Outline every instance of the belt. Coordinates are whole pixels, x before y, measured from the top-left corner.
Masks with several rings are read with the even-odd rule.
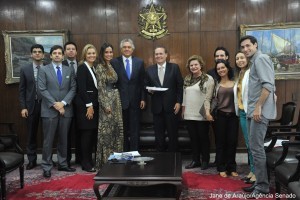
[[[225,112],[218,110],[218,113],[219,115],[229,117],[236,116],[236,113],[234,112]]]
[[[117,89],[116,84],[112,83],[107,83],[106,86],[106,90],[109,91],[114,90],[112,89]]]

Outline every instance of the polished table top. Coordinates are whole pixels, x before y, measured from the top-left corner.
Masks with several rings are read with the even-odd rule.
[[[150,181],[161,180],[177,181],[181,181],[182,169],[181,153],[161,152],[140,152],[141,156],[145,157],[145,156],[154,158],[154,160],[146,162],[146,165],[139,165],[134,161],[124,164],[106,163],[103,167],[97,174],[94,178],[95,181],[106,181],[129,180],[146,180]]]

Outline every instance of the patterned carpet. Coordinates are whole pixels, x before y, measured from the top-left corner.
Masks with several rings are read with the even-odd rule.
[[[96,199],[93,189],[93,178],[96,173],[89,173],[82,171],[79,165],[72,165],[77,169],[75,173],[71,173],[58,171],[54,168],[52,171],[52,177],[49,179],[45,179],[42,175],[42,168],[39,166],[32,170],[25,170],[25,187],[20,190],[19,174],[18,170],[12,172],[7,175],[7,182],[8,200],[35,200],[39,199],[46,200],[54,199],[61,200],[87,200]],[[210,168],[204,171],[197,168],[189,170],[183,169],[183,188],[180,199],[184,200],[213,199],[217,200],[226,199],[241,199],[245,198],[246,193],[243,192],[241,188],[247,186],[240,178],[245,176],[248,172],[249,167],[243,163],[238,165],[237,170],[239,174],[239,177],[233,177],[223,178],[219,176],[215,168]],[[274,180],[271,180],[271,193],[274,193]],[[99,189],[101,193],[105,191],[107,185],[103,185]],[[183,167],[190,161],[188,160],[183,160]],[[271,200],[276,198],[267,198]]]

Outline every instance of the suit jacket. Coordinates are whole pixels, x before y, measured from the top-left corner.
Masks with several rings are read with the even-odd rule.
[[[167,91],[159,92],[154,92],[154,94],[149,94],[152,96],[151,101],[151,108],[153,113],[156,114],[160,113],[164,108],[165,113],[166,112],[174,112],[174,107],[176,103],[182,103],[183,93],[183,79],[178,65],[173,63],[168,63],[167,61],[165,72],[163,85],[160,83],[158,75],[158,67],[156,64],[148,67],[146,71],[145,86],[156,87],[161,87],[168,88],[168,90]]]
[[[62,61],[62,63],[63,65],[68,66],[69,66],[69,64],[67,60],[68,59]],[[77,65],[77,69],[78,67],[78,61],[76,61]],[[76,78],[76,73],[74,68],[75,76]]]
[[[68,104],[64,107],[65,111],[64,117],[73,117],[72,100],[75,96],[76,90],[76,84],[74,70],[68,66],[62,65],[62,85],[60,86],[57,80],[57,75],[52,63],[51,63],[39,69],[38,83],[39,89],[42,96],[41,113],[41,117],[46,117],[50,118],[58,116],[59,112],[54,108],[53,109],[54,102],[59,102],[64,101]]]
[[[120,93],[120,97],[123,110],[127,109],[130,107],[134,108],[139,109],[140,105],[140,101],[145,100],[144,81],[144,73],[145,75],[144,63],[141,59],[136,57],[132,57],[132,70],[130,79],[128,79],[122,57],[121,55],[120,57],[116,58],[111,61],[111,63],[118,76],[117,87]]]
[[[33,68],[33,64],[32,63],[21,67],[20,74],[19,94],[19,99],[21,107],[21,109],[27,109],[29,114],[33,114],[32,113],[34,109],[36,96],[37,92],[36,85],[35,81]]]
[[[78,66],[77,73],[77,91],[75,99],[76,114],[77,122],[77,126],[81,129],[90,129],[97,128],[98,126],[98,90],[94,83],[93,77],[92,76],[87,66],[83,63],[82,65]],[[87,108],[86,105],[90,103],[94,104],[93,105],[94,111],[94,116],[92,120],[87,120],[86,115]]]

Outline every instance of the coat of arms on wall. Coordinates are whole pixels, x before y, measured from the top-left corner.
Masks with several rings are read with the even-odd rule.
[[[152,4],[145,6],[147,7],[143,7],[139,14],[138,19],[138,24],[140,28],[140,35],[141,35],[147,39],[152,39],[152,40],[161,38],[164,36],[169,34],[168,32],[166,23],[167,15],[165,12],[165,9],[161,6],[150,3]]]

